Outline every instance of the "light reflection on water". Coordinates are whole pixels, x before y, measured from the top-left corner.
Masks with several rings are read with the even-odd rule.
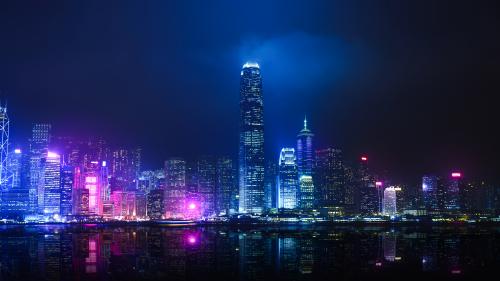
[[[4,226],[0,228],[0,280],[214,280],[359,280],[364,277],[373,280],[400,280],[404,276],[411,278],[437,278],[441,280],[472,279],[488,279],[488,274],[496,274],[496,269],[500,264],[500,229],[491,227],[465,227],[403,228],[376,227],[274,228],[254,228],[242,229],[222,227],[163,228],[159,227],[109,227],[97,225],[93,227],[63,226]]]

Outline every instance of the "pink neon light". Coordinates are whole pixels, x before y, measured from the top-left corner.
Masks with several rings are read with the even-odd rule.
[[[454,172],[450,175],[454,178],[459,178],[463,175],[459,172]]]
[[[362,156],[361,159],[363,161],[367,161],[368,159],[366,156]]]
[[[47,157],[50,158],[57,158],[60,156],[56,153],[48,151],[50,152],[47,153]]]
[[[85,179],[86,184],[87,183],[96,183],[97,181],[97,177],[91,176],[87,177]]]
[[[383,185],[384,184],[380,181],[378,181],[374,184],[378,187],[379,187]]]
[[[197,241],[196,237],[192,236],[189,236],[188,238],[188,242],[191,244],[195,244]]]
[[[192,210],[196,209],[196,204],[194,203],[190,203],[188,206],[189,209]]]

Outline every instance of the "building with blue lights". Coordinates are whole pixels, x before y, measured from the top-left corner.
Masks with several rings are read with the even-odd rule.
[[[60,155],[48,151],[47,157],[43,161],[44,172],[43,175],[44,182],[43,189],[43,214],[51,216],[60,215],[61,191],[61,159]]]
[[[313,144],[313,140],[314,134],[308,129],[307,124],[307,120],[305,117],[304,122],[304,126],[297,136],[297,149],[296,151],[299,177],[304,175],[308,176],[312,176],[314,160]]]
[[[312,176],[308,175],[303,175],[299,177],[300,195],[300,209],[305,210],[312,210],[314,207],[314,186]]]
[[[431,175],[427,175],[422,177],[422,193],[425,209],[430,213],[439,211],[438,196],[438,182],[439,180],[437,176]]]
[[[44,191],[44,187],[43,170],[42,159],[46,157],[48,152],[48,148],[51,138],[51,124],[34,124],[32,132],[32,137],[30,141],[30,155],[29,188],[29,201],[28,212],[31,214],[43,213],[44,197],[43,199]]]
[[[261,214],[264,208],[264,117],[262,87],[262,79],[259,64],[247,62],[243,66],[240,78],[240,123],[239,146],[239,213],[248,213]]]
[[[61,173],[60,204],[60,213],[62,217],[66,217],[72,215],[73,205],[72,206],[73,198],[74,177],[75,175],[73,166],[64,165],[61,169]]]
[[[299,207],[299,184],[298,169],[295,152],[295,148],[283,148],[280,153],[279,160],[278,200],[278,209],[295,209]]]

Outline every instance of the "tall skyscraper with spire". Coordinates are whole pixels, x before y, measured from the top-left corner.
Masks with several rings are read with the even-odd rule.
[[[264,119],[262,85],[262,79],[258,63],[247,62],[243,66],[240,77],[240,124],[239,147],[239,213],[252,213],[259,214],[263,212],[264,198]]]
[[[304,126],[297,136],[297,161],[298,167],[299,177],[306,175],[307,176],[312,176],[313,165],[314,161],[313,156],[314,158],[313,149],[313,140],[314,134],[308,129],[307,124],[307,119],[305,116],[304,121]]]

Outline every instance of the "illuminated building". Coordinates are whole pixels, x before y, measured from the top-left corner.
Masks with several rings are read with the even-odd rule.
[[[72,199],[74,183],[74,167],[65,165],[61,169],[61,185],[60,196],[61,196],[60,200],[61,216],[63,217],[67,216],[72,215],[73,206],[72,205],[73,199]]]
[[[460,188],[462,184],[462,173],[458,172],[454,172],[452,173],[451,173],[445,193],[445,209],[451,211],[456,211],[460,210]]]
[[[49,151],[47,155],[43,164],[44,170],[43,177],[44,181],[43,190],[43,213],[46,215],[60,215],[60,202],[61,192],[60,188],[61,184],[61,160],[60,155]]]
[[[197,171],[198,180],[197,193],[199,197],[202,213],[203,216],[208,217],[216,215],[215,204],[216,176],[216,165],[214,157],[203,157],[198,160]]]
[[[234,174],[233,163],[232,159],[228,157],[221,157],[217,159],[216,174],[217,174],[216,187],[216,214],[227,214],[234,213],[236,210],[234,202],[234,199],[237,193]]]
[[[134,205],[135,203],[135,209],[134,218],[137,219],[143,220],[147,219],[147,197],[145,193],[143,192],[135,191],[135,200]]]
[[[164,205],[163,209],[166,218],[183,218],[185,201],[186,199],[186,162],[182,159],[176,158],[172,158],[165,161],[164,171],[165,175]]]
[[[379,198],[377,186],[374,184],[376,183],[373,176],[369,173],[368,166],[368,157],[362,156],[360,161],[358,173],[357,178],[359,190],[360,213],[364,215],[371,215],[375,214],[379,212]]]
[[[96,173],[89,172],[85,175],[84,182],[84,187],[88,192],[88,206],[87,211],[88,209],[87,215],[102,215],[101,206],[101,197],[99,177]]]
[[[9,177],[10,177],[8,170],[8,156],[10,152],[9,149],[9,130],[10,124],[9,119],[7,113],[7,108],[0,105],[0,164],[0,190],[7,190],[8,188]]]
[[[304,118],[304,126],[297,136],[297,152],[296,150],[299,177],[305,175],[312,176],[314,160],[313,147],[313,141],[314,133],[313,135],[307,126],[307,120],[308,119]]]
[[[23,169],[25,157],[21,149],[14,149],[10,154],[9,159],[8,170],[10,171],[11,175],[8,182],[8,189],[1,191],[1,212],[4,217],[9,217],[22,218],[26,212],[28,201],[28,190],[25,183],[24,173],[26,169]]]
[[[165,194],[163,189],[156,189],[150,191],[147,196],[147,214],[149,218],[153,220],[156,219],[162,219],[164,215],[164,194]]]
[[[340,149],[328,148],[326,149],[316,150],[316,172],[314,176],[314,182],[316,189],[316,195],[317,207],[322,208],[339,208],[344,207],[345,199],[345,179],[342,152]]]
[[[44,195],[44,189],[43,170],[42,159],[47,156],[49,143],[51,138],[50,132],[51,128],[51,124],[34,124],[32,132],[32,137],[30,141],[30,151],[29,186],[29,204],[28,211],[30,214],[43,213]]]
[[[423,176],[422,181],[422,191],[424,203],[425,207],[428,212],[434,212],[439,211],[438,198],[438,176],[428,175],[427,176]]]
[[[396,202],[397,198],[396,192],[396,188],[392,186],[391,186],[384,189],[383,198],[382,214],[389,216],[393,216],[397,214],[397,206]]]
[[[263,213],[264,199],[264,117],[262,87],[262,81],[259,64],[255,63],[246,62],[243,66],[240,78],[240,124],[239,147],[239,213],[254,213],[259,214]]]
[[[308,175],[303,175],[299,177],[300,193],[300,208],[304,210],[310,210],[314,208],[314,187],[313,183],[312,176]]]
[[[123,188],[127,188],[134,185],[133,182],[137,177],[139,175],[141,162],[141,148],[131,149],[126,149],[122,148],[116,150],[112,152],[111,170],[111,174],[119,183]]]
[[[278,198],[278,207],[281,209],[295,209],[299,207],[299,191],[298,174],[298,170],[294,148],[282,148],[279,159],[279,174],[278,189],[279,193]]]
[[[102,161],[100,171],[99,177],[100,187],[101,196],[100,194],[102,204],[102,208],[99,209],[103,211],[102,212],[103,218],[108,220],[112,219],[113,213],[113,206],[111,198],[111,185],[109,181],[109,171],[107,161]]]
[[[266,209],[273,209],[277,208],[277,186],[278,170],[277,163],[274,159],[274,161],[267,161],[266,165],[265,174],[265,178],[264,182],[265,186],[265,191],[264,204]]]

